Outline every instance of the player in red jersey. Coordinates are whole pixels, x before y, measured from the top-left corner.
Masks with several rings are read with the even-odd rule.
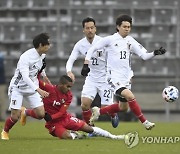
[[[130,134],[126,135],[114,135],[112,134],[107,131],[97,127],[92,127],[83,121],[77,118],[72,116],[71,114],[67,112],[67,110],[72,101],[72,93],[70,90],[73,85],[73,81],[72,80],[69,76],[65,75],[64,75],[60,77],[60,79],[58,85],[52,85],[44,82],[40,80],[40,88],[41,88],[46,91],[49,92],[49,96],[43,99],[44,106],[45,110],[45,116],[44,118],[46,121],[45,127],[48,129],[50,134],[61,139],[75,139],[77,136],[78,138],[77,133],[71,132],[74,131],[83,131],[89,133],[93,133],[99,136],[101,136],[113,139],[117,139],[121,140],[128,139]],[[73,131],[68,131],[71,130]]]

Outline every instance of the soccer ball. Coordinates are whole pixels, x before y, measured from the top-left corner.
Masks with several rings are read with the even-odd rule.
[[[167,102],[173,102],[177,100],[179,96],[179,90],[175,87],[173,86],[169,86],[165,88],[164,89],[162,93],[162,95],[163,99]]]

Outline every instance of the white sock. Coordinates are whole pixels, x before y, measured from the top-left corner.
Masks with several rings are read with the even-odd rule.
[[[95,134],[99,136],[110,138],[112,138],[113,139],[115,135],[113,135],[109,132],[98,127],[92,127],[94,131],[92,132]]]
[[[125,139],[125,135],[114,135],[112,139],[120,140],[124,140]]]

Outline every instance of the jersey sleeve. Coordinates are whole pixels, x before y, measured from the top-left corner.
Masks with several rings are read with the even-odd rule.
[[[65,114],[69,106],[72,101],[72,93],[69,93],[66,101],[61,107],[59,111],[60,112],[58,112],[55,114],[51,115],[52,119],[54,120],[61,117],[61,116]]]
[[[134,53],[144,60],[147,60],[153,58],[154,56],[153,52],[149,53],[147,51],[140,43],[138,43],[135,39],[131,38],[131,49],[132,53]]]
[[[71,71],[75,60],[77,59],[80,54],[78,48],[79,50],[79,46],[78,43],[76,43],[71,53],[71,56],[70,54],[68,61],[67,59],[66,68],[66,72],[67,72]]]
[[[28,57],[22,56],[21,56],[18,63],[18,67],[22,76],[23,79],[25,83],[29,86],[35,91],[37,88],[38,90],[38,85],[35,84],[29,77],[29,62]]]

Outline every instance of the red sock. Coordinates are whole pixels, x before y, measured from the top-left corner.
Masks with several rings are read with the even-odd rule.
[[[33,109],[26,109],[25,111],[26,115],[32,117],[36,119],[39,119],[35,113]]]
[[[13,121],[11,117],[10,117],[6,120],[5,124],[4,129],[5,132],[9,132],[9,130],[13,127],[16,122]]]
[[[89,121],[92,114],[91,110],[90,109],[82,112],[83,119],[88,125],[89,123]]]
[[[131,110],[142,123],[146,121],[146,119],[143,114],[139,105],[136,100],[137,99],[133,99],[133,100],[128,101],[129,106]]]
[[[115,104],[110,105],[100,108],[100,115],[107,114],[113,115],[112,116],[112,117],[116,115],[114,114],[122,110],[120,108],[119,105],[120,104],[115,103]]]

